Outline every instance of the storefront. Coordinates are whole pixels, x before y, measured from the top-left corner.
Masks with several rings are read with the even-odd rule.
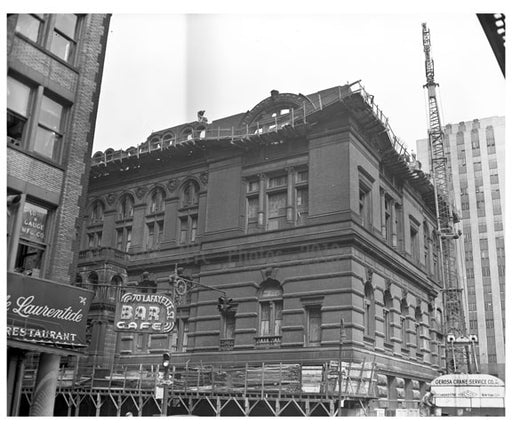
[[[79,355],[86,344],[85,334],[87,316],[93,292],[85,289],[21,274],[9,272],[7,276],[7,335],[8,357],[7,399],[8,415],[17,415],[21,389],[23,381],[25,354],[30,351],[40,353],[36,387],[34,392],[31,415],[52,415],[60,356]]]

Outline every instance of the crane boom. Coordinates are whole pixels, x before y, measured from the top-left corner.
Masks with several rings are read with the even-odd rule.
[[[444,328],[446,343],[446,364],[448,373],[460,372],[469,373],[471,369],[471,357],[468,347],[474,347],[474,336],[471,342],[466,335],[462,290],[458,284],[456,257],[454,242],[460,235],[454,230],[454,223],[459,221],[454,215],[450,190],[449,175],[443,135],[436,92],[437,83],[434,78],[434,64],[431,54],[430,32],[425,22],[423,25],[423,44],[425,56],[425,64],[426,82],[424,86],[427,90],[428,98],[429,130],[429,153],[432,179],[434,187],[439,251],[445,320]]]

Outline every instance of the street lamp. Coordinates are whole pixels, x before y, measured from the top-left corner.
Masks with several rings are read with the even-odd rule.
[[[164,370],[163,381],[162,379],[163,385],[163,390],[162,411],[162,416],[167,416],[168,393],[168,380],[170,368],[171,357],[170,353],[165,352],[167,353],[163,353],[162,360],[162,366]]]

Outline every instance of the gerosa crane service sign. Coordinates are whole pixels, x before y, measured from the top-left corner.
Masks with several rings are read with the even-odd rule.
[[[175,324],[176,311],[173,301],[167,296],[160,294],[150,294],[134,292],[127,292],[122,295],[116,307],[115,322],[115,330],[123,332],[134,332],[154,334],[165,333],[170,333]]]

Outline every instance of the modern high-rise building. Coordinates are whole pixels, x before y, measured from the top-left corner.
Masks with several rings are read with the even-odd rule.
[[[88,176],[109,24],[110,15],[60,14],[9,14],[7,18],[7,192],[8,209],[7,232],[7,415],[19,415],[22,402],[22,382],[27,378],[27,368],[35,366],[35,386],[23,414],[52,416],[58,372],[62,357],[80,354],[86,344],[86,320],[91,298],[90,293],[72,285],[79,243],[79,219],[88,183]]]
[[[463,237],[458,241],[461,258],[461,279],[464,289],[467,331],[478,335],[478,356],[480,364],[479,372],[493,374],[504,380],[505,372],[505,247],[504,243],[505,195],[505,117],[490,117],[453,124],[447,124],[444,128],[444,140],[450,175],[450,183],[455,205],[459,211],[462,219]],[[429,170],[428,143],[427,139],[417,141],[418,158],[423,164],[425,171]]]

